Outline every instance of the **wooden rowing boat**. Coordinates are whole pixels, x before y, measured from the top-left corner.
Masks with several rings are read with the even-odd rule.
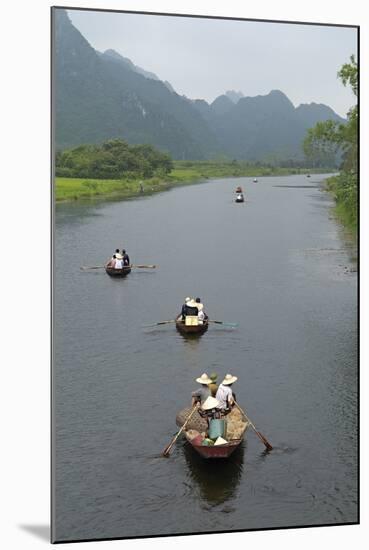
[[[182,334],[188,334],[193,335],[195,334],[200,335],[206,332],[209,324],[207,320],[200,324],[194,326],[190,326],[186,325],[185,324],[182,320],[181,314],[180,316],[176,318],[176,322],[175,322],[177,330]]]
[[[220,445],[215,445],[207,446],[195,441],[191,436],[191,430],[196,429],[199,431],[204,428],[204,421],[198,414],[198,419],[195,418],[193,422],[188,424],[184,433],[187,441],[192,448],[202,457],[206,459],[213,459],[228,458],[240,445],[244,439],[246,431],[249,425],[248,421],[240,411],[235,406],[230,413],[226,417],[226,427],[227,425],[225,436],[227,443]],[[237,419],[242,420],[242,424],[239,424],[240,427],[236,438],[233,439],[230,429],[227,428],[231,426],[231,422],[235,422]],[[177,425],[181,425],[181,420],[189,415],[184,412],[188,410],[185,409],[179,413],[178,413],[176,421]],[[229,441],[227,438],[227,432],[229,436]]]
[[[120,277],[120,278],[124,277],[130,273],[131,271],[131,267],[129,266],[124,266],[123,268],[119,269],[118,269],[111,267],[105,267],[106,272],[109,276],[114,277]]]

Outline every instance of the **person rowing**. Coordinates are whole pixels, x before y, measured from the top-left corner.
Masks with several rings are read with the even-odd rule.
[[[198,316],[199,310],[198,305],[194,299],[186,296],[184,304],[182,305],[181,314],[182,321],[185,322],[185,320],[187,316]]]
[[[199,389],[192,392],[192,407],[196,406],[194,405],[202,406],[205,401],[211,396],[211,392],[208,386],[212,381],[205,372],[201,376],[196,379],[196,382],[202,386]]]
[[[215,397],[219,402],[219,409],[226,413],[230,411],[234,405],[236,401],[236,397],[233,391],[232,387],[233,383],[237,381],[238,377],[234,376],[230,374],[226,374],[226,375],[222,382],[219,386]]]

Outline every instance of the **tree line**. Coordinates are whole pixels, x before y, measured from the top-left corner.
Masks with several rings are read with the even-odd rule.
[[[122,139],[111,139],[99,145],[84,145],[56,152],[55,167],[56,176],[76,178],[111,179],[149,178],[156,176],[169,174],[173,167],[172,159],[169,155],[158,150],[149,144],[137,145],[130,145]]]
[[[338,205],[343,212],[343,216],[352,227],[357,227],[358,167],[358,107],[356,103],[347,114],[347,123],[343,124],[336,121],[329,120],[317,123],[313,128],[309,129],[303,144],[305,155],[313,164],[339,154],[341,160],[339,176],[331,181],[329,185],[334,194]],[[337,74],[344,86],[350,86],[353,93],[357,98],[358,88],[358,66],[353,54],[349,63],[345,63]]]

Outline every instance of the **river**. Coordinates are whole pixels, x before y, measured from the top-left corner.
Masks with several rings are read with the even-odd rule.
[[[331,211],[332,198],[320,188],[324,175],[260,178],[257,184],[249,178],[210,180],[202,184],[177,188],[160,194],[127,201],[57,204],[55,219],[54,340],[54,495],[54,539],[61,541],[357,522],[357,275],[352,249]],[[252,421],[275,447],[269,454],[251,428],[241,448],[224,464],[204,462],[180,439],[168,460],[159,455],[176,431],[175,418],[177,411],[190,403],[190,392],[198,387],[194,378],[215,371],[220,378],[229,372],[239,377],[233,389]],[[211,318],[239,324],[236,329],[212,325],[200,339],[185,339],[172,324],[147,329],[143,325],[173,318],[187,295],[200,296]],[[112,279],[102,270],[81,272],[80,265],[100,265],[118,248],[126,248],[134,264],[157,264],[157,270],[134,270],[124,279]],[[233,203],[234,188],[242,184],[247,200],[244,204]]]

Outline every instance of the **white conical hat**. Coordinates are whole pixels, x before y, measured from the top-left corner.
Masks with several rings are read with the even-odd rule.
[[[219,405],[219,401],[216,399],[210,396],[209,396],[202,405],[201,408],[204,410],[210,410],[218,407]]]
[[[198,305],[196,301],[192,298],[191,297],[190,301],[189,301],[185,304],[190,307],[198,307]]]
[[[226,374],[226,375],[223,381],[222,382],[223,385],[228,385],[234,383],[236,380],[237,382],[238,377],[234,376],[230,374]]]
[[[115,253],[116,260],[117,259],[123,259],[123,256],[119,253]]]
[[[220,445],[228,443],[226,440],[219,436],[216,440],[214,444],[215,445]]]
[[[200,384],[204,384],[208,385],[208,384],[212,383],[212,381],[206,373],[204,373],[200,376],[202,377],[197,378],[196,381],[197,382]]]

